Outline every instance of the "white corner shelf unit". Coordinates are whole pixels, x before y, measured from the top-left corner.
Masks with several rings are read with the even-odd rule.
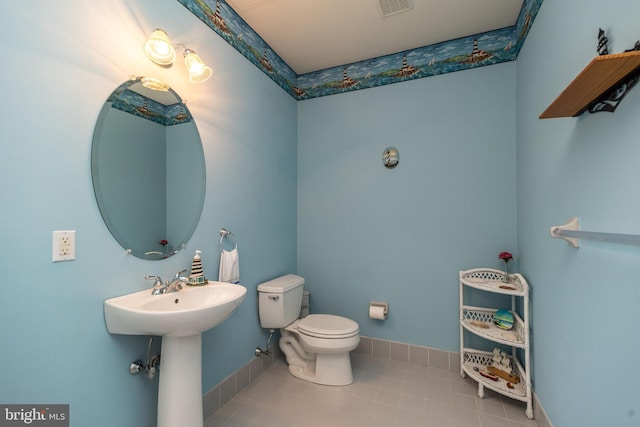
[[[511,282],[505,284],[503,271],[486,268],[479,268],[459,272],[460,300],[460,373],[463,378],[468,375],[478,383],[478,396],[484,399],[485,387],[503,395],[526,403],[526,417],[533,419],[531,376],[529,315],[529,285],[520,273],[511,274]],[[487,351],[470,348],[465,345],[465,330],[491,342],[511,347],[510,361],[513,373],[519,377],[519,382],[515,383],[501,378],[494,380],[481,375],[480,370],[487,366],[491,365],[493,353]],[[499,328],[493,322],[493,315],[499,309],[465,305],[465,287],[486,292],[511,296],[511,311],[514,317],[513,329],[508,330]],[[522,298],[522,318],[517,312],[517,298]],[[524,367],[520,361],[517,354],[519,349],[524,356]]]

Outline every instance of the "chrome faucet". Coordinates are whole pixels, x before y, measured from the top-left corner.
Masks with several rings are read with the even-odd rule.
[[[180,276],[188,271],[185,269],[176,273],[174,277],[170,282],[166,282],[162,280],[160,276],[154,275],[150,275],[144,276],[146,280],[155,280],[152,290],[152,295],[159,295],[178,291],[182,289],[182,285],[188,283],[188,278]]]

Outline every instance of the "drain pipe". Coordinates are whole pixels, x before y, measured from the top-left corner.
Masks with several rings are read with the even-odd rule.
[[[263,351],[260,347],[256,347],[256,348],[254,352],[255,356],[263,356],[261,355],[267,356],[271,356],[272,354],[270,344],[270,342],[275,331],[274,329],[269,329],[270,333],[269,337],[267,341],[266,349]]]

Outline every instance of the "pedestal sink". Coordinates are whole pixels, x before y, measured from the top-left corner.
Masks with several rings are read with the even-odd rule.
[[[149,289],[105,300],[104,305],[105,318],[108,331],[113,334],[138,335],[155,335],[162,336],[158,405],[158,427],[203,427],[202,390],[202,349],[201,333],[222,323],[240,304],[246,296],[246,288],[240,285],[210,281],[207,285],[194,287],[186,286],[180,291],[159,295],[152,295]]]

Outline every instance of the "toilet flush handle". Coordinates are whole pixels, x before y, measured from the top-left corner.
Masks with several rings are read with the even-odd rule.
[[[279,300],[279,296],[277,295],[271,295],[268,297],[270,300],[277,301]]]

